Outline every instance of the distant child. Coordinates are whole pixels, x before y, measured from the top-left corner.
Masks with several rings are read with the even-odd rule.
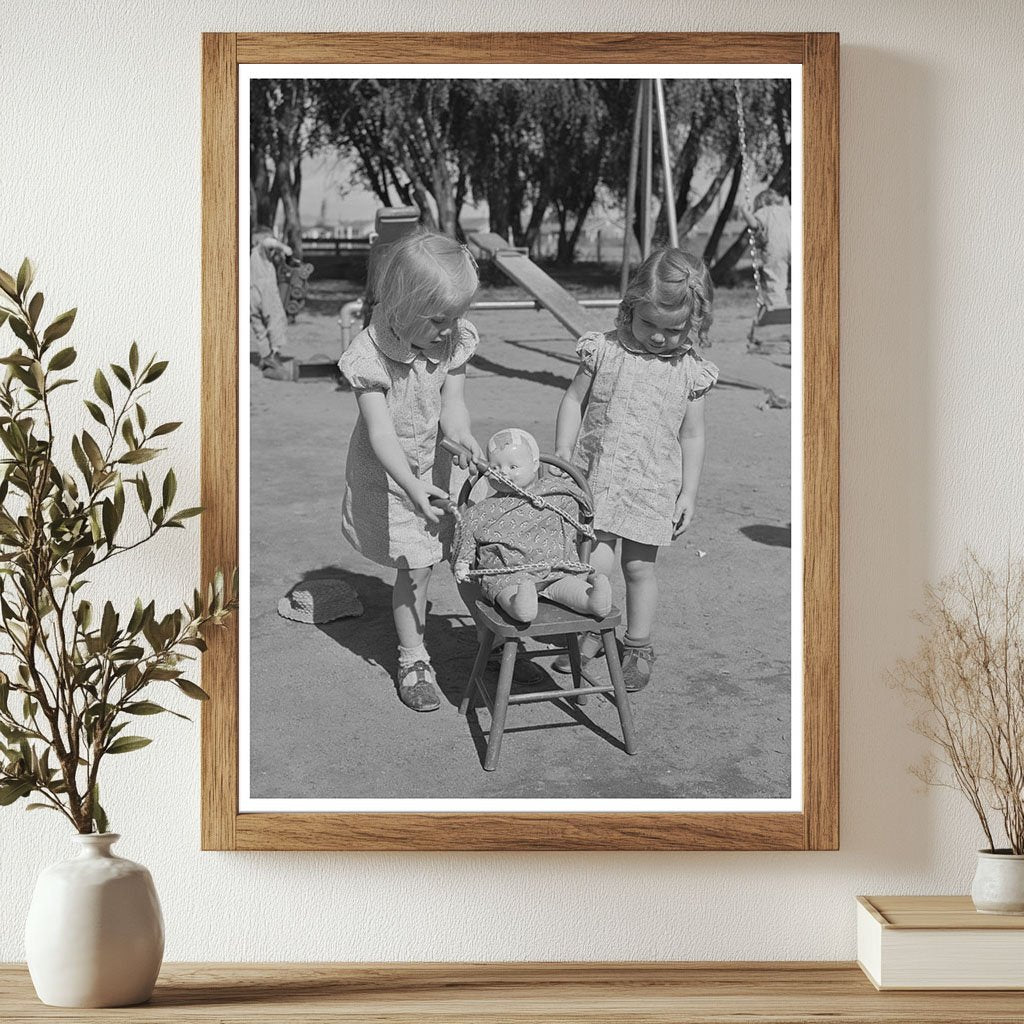
[[[278,285],[277,266],[280,261],[291,255],[291,248],[276,238],[271,228],[264,225],[257,225],[251,233],[250,266],[250,349],[259,355],[261,369],[280,368],[281,354],[287,345],[287,320]]]
[[[453,459],[437,449],[442,435],[482,458],[482,450],[472,436],[464,395],[465,365],[478,344],[477,330],[463,316],[478,285],[476,264],[466,247],[441,234],[419,230],[391,244],[377,265],[374,284],[375,301],[369,325],[353,339],[338,365],[355,392],[360,413],[348,448],[342,531],[356,550],[375,563],[397,569],[392,604],[398,640],[397,695],[408,708],[426,712],[441,706],[435,673],[424,643],[428,583],[433,566],[443,559],[442,511],[431,499],[448,499]]]
[[[704,396],[717,381],[718,368],[698,355],[693,344],[707,345],[713,290],[708,268],[701,259],[675,247],[654,252],[638,267],[619,306],[615,329],[605,333],[587,333],[576,345],[581,364],[559,405],[556,430],[556,454],[583,469],[594,497],[597,540],[591,559],[595,572],[612,574],[617,544],[622,541],[621,562],[626,585],[627,630],[624,639],[623,674],[627,690],[639,691],[650,681],[655,654],[651,638],[659,591],[655,569],[659,546],[667,545],[693,522],[705,451]],[[586,659],[597,655],[600,638],[588,633],[580,644]]]
[[[531,434],[519,428],[506,428],[495,433],[488,442],[487,457],[494,474],[489,477],[496,493],[472,505],[458,521],[451,558],[456,579],[463,582],[475,570],[482,594],[520,622],[531,622],[537,617],[539,596],[582,614],[603,617],[611,610],[611,588],[607,576],[592,573],[589,565],[580,562],[577,547],[583,494],[573,482],[563,477],[543,478],[538,444]]]
[[[791,243],[792,217],[790,205],[781,194],[770,188],[761,192],[755,199],[753,213],[746,207],[742,207],[741,212],[748,226],[754,233],[755,243],[761,251],[762,266],[763,296],[767,308],[785,308],[790,305],[787,290],[791,259]]]

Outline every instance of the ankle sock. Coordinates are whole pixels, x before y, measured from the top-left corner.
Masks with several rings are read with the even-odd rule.
[[[650,635],[644,638],[633,638],[627,632],[623,639],[624,645],[627,647],[636,647],[651,646],[651,639]]]
[[[398,649],[398,661],[401,668],[409,667],[419,660],[430,664],[430,656],[426,649],[424,644],[421,643],[413,647],[404,647],[399,644]]]

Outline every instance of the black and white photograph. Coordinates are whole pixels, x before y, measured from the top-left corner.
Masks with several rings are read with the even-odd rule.
[[[239,748],[240,810],[781,811],[801,809],[802,633],[802,134],[800,65],[244,65],[239,68],[239,554],[241,573]]]

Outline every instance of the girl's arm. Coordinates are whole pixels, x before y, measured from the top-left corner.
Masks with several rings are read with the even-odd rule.
[[[576,374],[562,397],[557,414],[555,438],[555,454],[566,461],[570,461],[582,421],[582,409],[594,377],[582,366],[577,369]]]
[[[675,508],[675,523],[673,537],[677,537],[688,529],[694,517],[697,495],[701,478],[705,454],[705,421],[704,398],[700,397],[688,402],[680,433],[680,440],[682,452],[682,486]]]
[[[406,493],[419,512],[428,520],[435,523],[440,521],[441,513],[429,503],[430,496],[449,497],[442,489],[420,480],[413,472],[397,437],[384,394],[378,390],[357,391],[357,405],[367,425],[371,448],[387,473]]]
[[[465,365],[449,370],[441,391],[440,429],[445,438],[470,450],[477,459],[486,459],[485,453],[471,433],[470,415],[464,398]],[[460,455],[457,460],[462,469],[469,465],[469,459]]]
[[[756,230],[761,226],[759,221],[758,221],[748,206],[741,206],[740,211],[748,227]]]

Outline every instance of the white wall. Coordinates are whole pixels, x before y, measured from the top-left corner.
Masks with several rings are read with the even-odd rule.
[[[418,0],[382,0],[374,5],[278,2],[135,3],[8,0],[0,43],[0,266],[10,269],[26,253],[38,260],[41,281],[57,307],[82,307],[74,335],[85,365],[116,357],[133,339],[174,359],[150,412],[188,421],[173,446],[183,494],[198,494],[200,225],[199,36],[202,30],[839,30],[842,39],[842,850],[815,854],[362,855],[199,853],[198,734],[184,723],[160,720],[158,743],[120,762],[106,797],[124,838],[121,852],[151,866],[165,907],[169,959],[848,959],[854,952],[854,894],[866,892],[965,892],[979,836],[963,806],[940,790],[921,794],[904,769],[918,747],[885,672],[909,647],[921,583],[949,566],[969,542],[988,558],[1020,546],[1024,302],[1021,293],[1023,123],[1019,114],[1022,23],[1017,2],[753,0],[555,5],[543,0],[423,3]],[[0,961],[23,957],[20,933],[35,872],[72,846],[57,817],[19,811],[0,810]],[[168,603],[189,592],[197,570],[195,530],[155,547],[137,572]]]

